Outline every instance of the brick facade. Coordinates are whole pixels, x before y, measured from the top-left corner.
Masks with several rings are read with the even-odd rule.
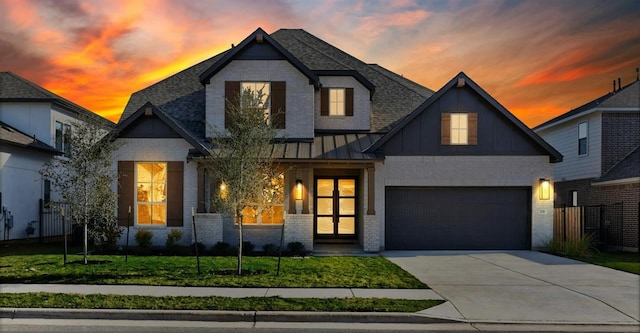
[[[640,145],[640,113],[612,113],[602,113],[602,161],[601,169],[603,174],[625,157],[633,150]]]

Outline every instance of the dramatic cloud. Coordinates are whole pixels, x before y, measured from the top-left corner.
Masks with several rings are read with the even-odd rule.
[[[640,31],[637,27],[640,8],[634,0],[578,0],[547,2],[535,1],[368,1],[279,1],[152,0],[144,1],[122,0],[24,0],[20,1],[0,0],[0,70],[13,72],[117,122],[130,94],[196,63],[219,53],[238,43],[259,26],[271,33],[281,28],[302,28],[366,62],[377,63],[436,91],[457,73],[463,70],[500,102],[528,125],[533,126],[610,91],[612,80],[621,77],[626,84],[635,78],[635,68],[640,66]]]

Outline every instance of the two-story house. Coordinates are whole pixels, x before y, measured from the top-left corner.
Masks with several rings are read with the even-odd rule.
[[[39,172],[45,163],[58,156],[62,158],[70,152],[69,139],[74,121],[82,114],[99,119],[104,123],[106,129],[113,128],[113,123],[76,104],[45,89],[11,72],[0,72],[0,198],[3,217],[13,216],[13,228],[7,228],[8,224],[1,226],[2,239],[27,239],[26,228],[29,223],[36,229],[40,224],[39,205],[41,198],[45,203],[57,198],[49,182],[43,179]],[[39,235],[39,229],[33,235]]]
[[[622,237],[623,248],[637,251],[640,235],[638,229],[638,210],[640,203],[640,77],[623,87],[620,81],[614,83],[613,91],[548,121],[534,128],[537,133],[564,155],[564,160],[560,163],[555,164],[554,172],[556,181],[555,200],[557,205],[606,205],[622,203],[623,230]]]
[[[208,196],[222,185],[207,178],[197,160],[206,153],[212,128],[225,129],[225,98],[232,99],[243,89],[261,90],[270,96],[265,111],[267,118],[286,140],[273,146],[273,154],[283,171],[279,180],[284,184],[281,202],[276,202],[269,216],[245,212],[244,237],[258,248],[266,244],[278,244],[282,228],[286,242],[299,241],[310,251],[320,242],[345,242],[359,245],[364,251],[375,252],[384,249],[528,249],[541,246],[552,235],[552,164],[563,159],[560,154],[521,122],[463,73],[457,75],[436,93],[380,66],[363,62],[303,30],[283,29],[271,34],[259,29],[226,51],[132,94],[116,129],[118,140],[126,142],[114,156],[113,168],[119,170],[120,180],[113,188],[119,192],[118,217],[122,226],[131,223],[133,231],[144,228],[154,231],[154,245],[163,245],[170,229],[182,230],[185,244],[192,242],[192,209],[196,211],[198,239],[207,245],[220,241],[237,244],[237,228],[234,218],[208,212]]]

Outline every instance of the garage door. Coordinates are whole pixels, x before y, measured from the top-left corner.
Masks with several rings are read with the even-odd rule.
[[[414,187],[386,187],[385,246],[387,250],[408,249],[440,250],[445,249],[476,250],[503,249],[530,249],[530,198],[531,188],[436,188]]]

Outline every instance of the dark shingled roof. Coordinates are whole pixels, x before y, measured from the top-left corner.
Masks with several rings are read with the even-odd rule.
[[[98,115],[93,112],[74,103],[41,87],[36,84],[21,77],[11,72],[0,72],[0,102],[47,102],[51,103],[78,114],[83,115],[97,119],[106,125],[104,126],[111,127],[115,126],[112,122]]]
[[[597,107],[604,108],[636,108],[640,111],[640,81],[637,80],[614,92],[610,92],[591,101],[577,108],[558,116],[535,127],[534,130],[538,130],[571,117],[575,116],[593,109]]]
[[[411,112],[434,92],[380,66],[367,64],[355,58],[301,29],[281,29],[269,36],[278,43],[305,66],[313,71],[326,71],[355,70],[375,86],[375,92],[371,104],[371,132],[385,132],[396,122]],[[201,62],[135,93],[131,97],[119,121],[121,123],[147,102],[153,103],[173,118],[200,140],[205,140],[205,90],[198,77],[224,57],[227,51]]]
[[[610,181],[617,180],[640,177],[640,146],[638,146],[629,154],[610,169],[602,176],[594,181],[594,184]]]
[[[7,124],[1,121],[0,122],[0,141],[6,144],[47,152],[52,154],[59,155],[63,153],[59,151],[53,147],[39,140],[34,137],[30,136]]]

